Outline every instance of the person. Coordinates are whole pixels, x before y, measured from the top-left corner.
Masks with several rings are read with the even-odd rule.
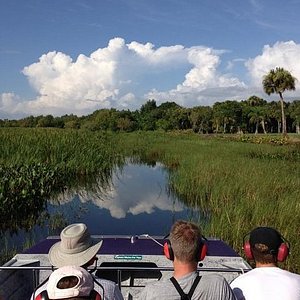
[[[63,229],[60,235],[61,240],[53,245],[50,249],[48,254],[51,265],[57,268],[70,265],[79,266],[86,269],[98,261],[96,256],[102,244],[102,241],[98,242],[92,239],[87,227],[84,223],[76,223],[68,226]],[[93,275],[95,282],[95,290],[101,295],[101,299],[108,300],[123,300],[123,297],[117,285],[112,281],[99,278]],[[35,295],[41,293],[41,291],[46,289],[48,281],[47,281],[39,287],[32,295],[31,300],[35,300]]]
[[[213,299],[234,300],[235,298],[231,289],[225,278],[219,275],[211,274],[205,275],[200,277],[197,271],[197,267],[199,259],[203,259],[206,251],[206,246],[203,242],[200,230],[194,223],[180,220],[173,224],[170,233],[169,240],[164,246],[165,256],[173,261],[174,270],[172,278],[163,279],[157,282],[147,285],[142,291],[139,297],[140,300],[152,300],[162,299],[166,300],[189,299],[194,299],[209,300]]]
[[[281,262],[285,260],[289,253],[289,244],[276,229],[269,227],[258,227],[253,230],[250,233],[249,241],[244,243],[244,250],[247,258],[255,261],[255,268],[248,272],[239,276],[231,282],[231,286],[238,300],[242,300],[278,299],[293,300],[300,299],[300,275],[284,270],[278,267],[278,262]]]
[[[50,275],[47,286],[47,289],[41,293],[40,298],[42,299],[57,300],[55,299],[74,300],[82,300],[86,299],[93,300],[100,299],[100,295],[94,290],[94,281],[92,275],[88,271],[83,268],[75,266],[65,266],[56,270]]]

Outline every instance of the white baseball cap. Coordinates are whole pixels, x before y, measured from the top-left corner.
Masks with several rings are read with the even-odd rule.
[[[62,299],[74,297],[78,297],[82,296],[84,297],[89,296],[91,292],[94,288],[94,282],[92,276],[89,272],[82,268],[77,266],[65,266],[56,270],[50,275],[47,286],[47,291],[49,299]],[[60,280],[67,277],[72,277],[70,276],[78,278],[77,283],[73,287],[65,288],[58,288],[58,284]]]

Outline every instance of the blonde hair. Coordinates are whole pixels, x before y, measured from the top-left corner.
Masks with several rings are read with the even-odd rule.
[[[199,245],[201,242],[201,232],[199,227],[195,224],[191,222],[185,221],[180,220],[180,221],[175,222],[171,229],[170,236],[170,241],[172,249],[173,249],[174,255],[177,259],[183,262],[197,262],[197,257],[199,249]]]

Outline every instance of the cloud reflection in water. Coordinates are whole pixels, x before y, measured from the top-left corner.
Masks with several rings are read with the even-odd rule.
[[[179,212],[184,211],[184,206],[180,202],[167,192],[167,175],[161,164],[157,163],[153,168],[146,165],[129,164],[113,173],[111,182],[105,188],[100,181],[93,190],[68,191],[61,195],[58,200],[61,205],[71,202],[77,196],[81,203],[89,202],[101,209],[107,209],[112,217],[119,219],[125,218],[127,214],[138,215],[144,213],[151,214],[157,209],[162,211]]]

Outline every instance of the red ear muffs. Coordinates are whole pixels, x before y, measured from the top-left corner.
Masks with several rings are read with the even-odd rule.
[[[46,290],[43,291],[35,297],[35,300],[49,300],[48,294]]]
[[[285,260],[289,254],[289,244],[287,243],[281,243],[280,247],[278,249],[277,256],[277,260],[278,262],[282,262],[285,261]],[[243,245],[245,255],[248,260],[252,260],[254,259],[249,241],[245,241],[247,242],[244,242],[244,247]]]
[[[199,249],[200,248],[198,253],[200,254],[197,259],[197,261],[202,261],[205,257],[207,253],[207,248],[208,250],[207,244],[202,241],[201,242],[199,245]]]
[[[199,244],[198,248],[196,252],[196,261],[202,261],[205,257],[207,253],[207,246],[202,240]],[[173,261],[174,259],[174,253],[169,240],[164,243],[163,248],[164,254],[168,259]]]
[[[245,242],[244,241],[244,245],[243,247],[245,255],[248,260],[253,260],[253,255],[251,249],[251,247],[249,241]]]
[[[95,290],[93,290],[92,292],[91,290],[90,299],[95,300],[101,300],[101,297],[99,293]]]
[[[277,258],[278,261],[281,262],[285,261],[285,260],[289,254],[289,248],[288,244],[284,243],[282,243],[278,249]]]
[[[174,254],[173,250],[171,246],[171,244],[169,240],[168,240],[164,243],[163,248],[164,254],[166,257],[168,259],[172,261],[174,260]]]

